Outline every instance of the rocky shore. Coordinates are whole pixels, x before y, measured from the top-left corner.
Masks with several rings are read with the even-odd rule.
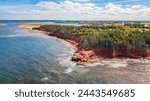
[[[94,62],[98,59],[96,58],[145,58],[149,59],[150,55],[150,49],[145,50],[135,49],[131,48],[133,49],[120,49],[104,48],[100,48],[96,49],[86,50],[80,48],[80,44],[81,40],[83,40],[84,37],[82,36],[77,37],[61,35],[56,33],[52,33],[52,32],[37,28],[33,28],[33,30],[43,31],[50,36],[52,36],[63,39],[67,41],[70,40],[69,42],[74,43],[76,44],[72,44],[76,47],[77,47],[76,54],[75,52],[73,56],[72,57],[72,61],[76,61],[78,65],[79,64],[83,64],[85,62]]]
[[[52,33],[51,31],[47,31],[43,29],[35,28],[31,29],[35,32],[36,31],[40,31],[41,33],[41,31],[47,35],[59,38],[64,40],[72,44],[76,52],[74,54],[71,59],[73,61],[77,62],[77,65],[82,65],[86,62],[95,62],[99,59],[98,58],[94,51],[92,50],[85,50],[81,48],[80,47],[80,43],[82,39],[83,41],[84,36],[80,36],[76,37],[72,36],[61,35],[56,33]]]
[[[80,44],[84,38],[84,36],[69,36],[51,32],[50,30],[41,29],[39,26],[40,25],[33,26],[35,25],[29,25],[31,26],[26,25],[22,25],[18,27],[21,28],[27,28],[35,32],[42,32],[46,34],[47,35],[56,37],[64,40],[69,42],[70,43],[75,47],[75,51],[76,51],[72,57],[72,61],[74,61],[78,63],[76,64],[82,65],[86,62],[95,62],[99,59],[97,58],[143,58],[150,59],[150,48],[146,49],[147,50],[137,49],[133,49],[135,48],[129,49],[120,49],[104,48],[100,48],[88,50],[86,50],[80,47]]]
[[[116,50],[109,48],[99,48],[92,50],[85,50],[80,48],[79,45],[80,45],[79,41],[83,39],[81,38],[85,38],[81,36],[76,38],[72,38],[65,36],[60,36],[60,34],[55,33],[51,33],[51,32],[33,27],[32,30],[28,29],[28,31],[39,32],[41,32],[36,34],[45,34],[47,35],[56,37],[65,41],[68,41],[64,43],[74,48],[75,52],[73,56],[72,55],[72,60],[76,61],[77,65],[78,64],[77,68],[74,69],[74,67],[72,68],[71,69],[72,76],[82,80],[82,83],[99,83],[118,84],[143,84],[150,83],[150,66],[149,68],[150,62],[150,54],[149,56],[150,50],[147,50],[146,54],[145,53],[146,50],[140,51],[142,50],[134,49],[128,49]],[[97,62],[94,62],[98,60],[101,60]],[[23,27],[21,28],[27,28],[25,27],[21,26]],[[93,62],[91,63],[86,63],[88,62]],[[76,73],[77,73],[77,75],[73,75]],[[71,44],[67,44],[68,42]],[[70,72],[70,68],[69,66],[69,70]],[[68,79],[67,77],[67,81],[68,83]]]

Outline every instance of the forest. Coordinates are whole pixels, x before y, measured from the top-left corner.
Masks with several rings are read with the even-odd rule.
[[[42,25],[38,28],[41,30],[47,31],[53,33],[60,35],[71,37],[78,37],[83,36],[82,40],[80,40],[80,47],[89,50],[87,49],[102,48],[106,48],[123,49],[130,49],[132,48],[143,49],[141,50],[146,49],[150,46],[150,29],[148,28],[138,28],[118,26],[95,26],[97,25],[91,26],[73,26],[55,25]]]

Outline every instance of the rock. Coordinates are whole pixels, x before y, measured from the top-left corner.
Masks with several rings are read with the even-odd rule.
[[[150,57],[146,57],[146,59],[150,60]]]
[[[72,58],[72,61],[81,62],[87,62],[94,54],[94,52],[92,51],[79,51],[79,52],[74,54]]]
[[[38,28],[34,27],[34,28],[31,29],[33,30],[40,30],[40,28]]]
[[[81,51],[80,54],[86,56],[86,57],[90,57],[95,54],[94,53],[93,51],[92,51]]]
[[[77,62],[82,60],[83,58],[83,56],[78,53],[75,53],[72,58],[72,61],[76,61]]]
[[[81,62],[86,62],[90,59],[88,58],[86,58],[86,57],[82,59],[81,58]]]

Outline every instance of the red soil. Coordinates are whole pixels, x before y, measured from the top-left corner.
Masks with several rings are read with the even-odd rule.
[[[91,50],[85,50],[80,48],[80,43],[82,39],[83,41],[84,37],[85,36],[70,36],[62,34],[53,33],[49,31],[48,31],[43,30],[47,35],[52,36],[63,39],[69,42],[77,48],[77,52],[72,56],[72,60],[77,62],[79,64],[84,64],[82,63],[87,62],[93,60],[94,60],[98,57],[105,58],[124,58],[122,57],[131,58],[143,58],[148,57],[146,58],[150,59],[150,49],[146,50],[147,51],[136,49],[120,49],[104,48],[99,48]],[[36,28],[34,29],[33,27],[33,30],[37,30],[41,31],[42,30],[41,29]]]
[[[132,49],[134,48],[130,49],[119,49],[105,48],[99,48],[101,49],[96,49],[94,50],[97,55],[103,57],[110,58],[121,57],[136,58],[147,57],[148,56],[148,52],[143,50],[137,49]]]

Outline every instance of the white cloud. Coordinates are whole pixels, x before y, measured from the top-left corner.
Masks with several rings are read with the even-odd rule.
[[[82,1],[86,2],[89,1],[93,1],[91,0],[72,0],[75,1]]]
[[[76,0],[77,2],[74,0],[71,1],[65,1],[58,3],[50,1],[48,2],[40,2],[35,5],[31,5],[30,9],[24,9],[24,7],[17,7],[19,8],[18,10],[16,6],[15,9],[10,8],[9,12],[7,11],[6,10],[7,14],[11,13],[11,14],[15,19],[15,15],[16,15],[18,19],[20,14],[20,18],[25,19],[43,19],[62,20],[150,20],[150,7],[139,5],[119,5],[111,3],[109,3],[101,7],[95,4],[86,2],[79,2],[80,0]],[[90,0],[83,0],[86,1],[92,1]],[[5,11],[5,9],[2,9],[3,10]],[[0,8],[1,9],[1,6]]]
[[[41,2],[36,5],[39,7],[41,7],[46,9],[51,12],[52,11],[54,11],[58,13],[69,13],[80,14],[84,13],[88,14],[96,11],[100,11],[102,8],[99,7],[94,4],[90,3],[82,3],[69,1],[65,1],[60,3],[48,2]]]
[[[150,8],[145,6],[137,5],[132,5],[128,6],[118,5],[111,3],[106,4],[104,7],[100,7],[94,4],[90,3],[84,3],[68,1],[65,1],[60,3],[48,2],[41,2],[37,4],[37,6],[42,8],[46,9],[49,14],[52,12],[53,12],[54,16],[57,14],[59,14],[59,17],[62,18],[65,16],[73,16],[73,18],[78,20],[79,19],[97,20],[150,20]],[[70,17],[69,21],[71,19]]]

